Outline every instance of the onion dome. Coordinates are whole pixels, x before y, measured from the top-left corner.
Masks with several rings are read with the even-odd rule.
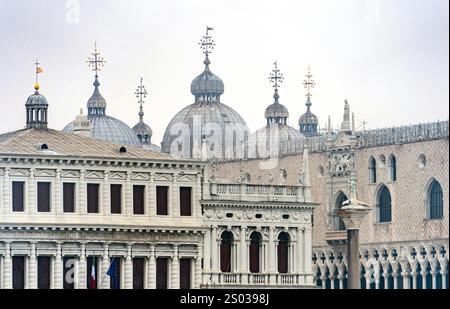
[[[195,102],[220,102],[220,97],[224,92],[224,84],[222,80],[216,75],[211,72],[209,68],[210,61],[207,55],[204,62],[205,66],[203,73],[198,76],[192,81],[191,86],[191,92],[195,97]]]
[[[315,85],[315,81],[311,79],[312,75],[308,66],[308,72],[306,76],[307,78],[303,83],[307,91],[307,100],[305,105],[307,106],[307,110],[304,114],[300,116],[299,121],[299,126],[300,132],[306,136],[311,136],[318,135],[318,117],[312,113],[310,109],[312,104],[310,99],[312,95],[310,91]]]
[[[265,111],[265,118],[267,119],[267,123],[268,125],[272,123],[280,123],[287,124],[287,118],[289,117],[289,113],[287,108],[283,105],[279,103],[279,99],[278,90],[276,88],[274,96],[275,102],[267,107]]]

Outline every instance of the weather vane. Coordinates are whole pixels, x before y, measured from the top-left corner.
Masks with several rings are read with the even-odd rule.
[[[94,57],[89,57],[87,61],[86,61],[88,65],[92,68],[92,71],[95,71],[95,77],[98,77],[98,71],[101,71],[101,69],[104,65],[106,62],[103,57],[101,57],[99,52],[97,51],[96,42],[94,44],[94,52],[90,54]]]
[[[40,64],[37,58],[35,64],[34,62],[35,68],[35,89],[38,90],[39,88],[38,78],[38,74],[43,72],[43,71],[42,67],[39,66]]]
[[[270,74],[269,77],[270,82],[273,83],[273,86],[277,92],[278,88],[279,87],[280,87],[279,83],[282,83],[284,79],[283,75],[280,71],[277,66],[277,62],[275,60],[274,64],[274,68]]]
[[[208,32],[213,30],[213,28],[208,26],[206,28],[206,32],[205,36],[202,37],[199,43],[200,46],[206,56],[207,59],[208,57],[208,56],[211,52],[212,49],[214,49],[215,44],[213,39],[212,38],[209,34],[210,33]]]
[[[145,103],[144,99],[146,98],[148,93],[147,92],[144,85],[143,84],[143,78],[141,77],[140,81],[140,85],[138,86],[136,91],[135,93],[136,97],[140,100],[138,102],[142,108],[143,103]]]
[[[311,92],[310,91],[312,87],[313,89],[315,85],[315,81],[310,78],[314,76],[310,74],[310,66],[308,66],[308,72],[306,76],[307,78],[303,83],[304,87],[307,89],[307,93],[306,95],[308,98],[312,96]]]

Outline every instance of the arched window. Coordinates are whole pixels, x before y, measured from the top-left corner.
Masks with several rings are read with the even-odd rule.
[[[336,211],[337,210],[341,209],[342,205],[342,203],[347,200],[348,200],[347,196],[342,192],[340,192],[336,200],[335,207]],[[336,216],[335,219],[335,229],[338,230],[346,230],[346,228],[342,220],[339,216]]]
[[[394,155],[391,155],[389,162],[390,176],[390,180],[392,181],[396,181],[397,177],[397,173],[396,158]]]
[[[371,157],[371,159],[369,161],[369,183],[376,183],[376,162],[375,158]]]
[[[281,273],[288,273],[288,262],[290,239],[289,234],[285,233],[286,232],[281,232],[278,237],[278,246],[277,250],[278,256],[278,272]]]
[[[391,212],[392,214],[391,196],[389,191],[387,187],[383,185],[380,189],[378,195],[377,202],[377,206],[379,222],[391,222],[392,217]]]
[[[427,202],[427,217],[430,219],[439,219],[443,217],[443,194],[441,186],[436,180],[433,180],[429,187],[428,191]]]
[[[232,245],[234,238],[232,233],[228,231],[224,231],[221,236],[220,255],[220,259],[221,271],[224,272],[231,272],[231,257]]]
[[[260,271],[260,256],[261,242],[262,238],[260,233],[256,232],[253,232],[250,236],[250,246],[249,250],[250,272],[253,273],[259,273]]]

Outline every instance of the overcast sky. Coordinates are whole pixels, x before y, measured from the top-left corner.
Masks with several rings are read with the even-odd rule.
[[[280,102],[289,108],[289,123],[298,129],[298,118],[305,110],[305,93],[302,83],[309,64],[316,83],[312,99],[312,109],[323,127],[329,114],[336,125],[342,120],[344,100],[348,99],[358,125],[365,119],[368,128],[372,128],[449,119],[449,0],[321,0],[308,1],[256,0],[144,0],[0,0],[0,133],[22,128],[25,124],[25,100],[33,91],[35,58],[39,58],[44,71],[40,76],[41,92],[49,101],[49,126],[59,130],[74,119],[80,108],[86,109],[86,103],[93,90],[93,74],[85,63],[96,42],[107,63],[100,74],[101,92],[108,103],[107,114],[119,118],[132,127],[138,120],[138,104],[134,92],[142,75],[149,94],[145,107],[145,120],[154,130],[153,142],[159,145],[168,122],[182,108],[194,102],[189,83],[203,70],[203,56],[198,44],[207,24],[212,27],[216,47],[211,57],[211,70],[225,81],[225,91],[221,101],[239,112],[253,131],[265,125],[264,110],[272,101],[273,91],[267,79],[275,59],[286,79],[280,90]]]

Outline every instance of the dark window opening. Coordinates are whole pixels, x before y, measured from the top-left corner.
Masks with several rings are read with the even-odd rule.
[[[259,273],[260,271],[260,259],[261,239],[261,234],[257,232],[253,232],[250,237],[250,252],[249,256],[250,264],[250,272],[253,273]]]
[[[283,232],[279,234],[278,239],[278,246],[277,250],[278,256],[278,272],[281,273],[287,273],[288,271],[288,254],[290,238],[288,234],[284,232]]]
[[[144,211],[145,201],[145,186],[143,185],[134,185],[133,188],[133,213],[136,214],[144,214],[145,210]]]
[[[432,219],[439,219],[443,217],[443,194],[441,185],[436,181],[432,182],[431,187],[428,199],[429,205],[429,218]]]
[[[121,287],[121,259],[118,257],[112,257],[110,260],[110,265],[107,274],[109,276],[110,280],[110,289],[120,289]]]
[[[180,259],[180,289],[190,289],[191,287],[191,259]]]
[[[74,289],[75,275],[75,257],[72,257],[66,256],[64,257],[63,258],[63,289]]]
[[[73,183],[64,183],[63,186],[63,211],[66,213],[74,213],[75,211],[75,184]]]
[[[379,211],[379,222],[391,222],[391,211],[392,213],[391,197],[390,193],[386,186],[383,186],[379,194],[379,199],[378,203]]]
[[[97,289],[99,277],[98,276],[99,272],[98,267],[98,258],[94,256],[90,256],[92,257],[87,257],[87,272],[86,270],[87,288],[90,289]]]
[[[156,203],[157,211],[157,215],[168,215],[168,187],[166,186],[157,186],[156,189],[156,199],[157,197]]]
[[[37,199],[38,207],[38,212],[50,212],[50,185],[52,185],[48,182],[38,182],[37,187],[38,192],[36,193],[38,194]]]
[[[38,278],[38,289],[50,289],[51,275],[51,258],[47,256],[40,256],[37,258]]]
[[[23,212],[24,210],[24,187],[25,183],[23,182],[14,182],[12,183],[13,193],[12,199],[13,205],[13,211],[18,212]]]
[[[98,213],[99,211],[99,184],[87,184],[87,193],[88,213]]]
[[[115,184],[111,184],[110,189],[111,209],[111,213],[114,214],[120,214],[121,212],[122,191],[122,185]]]
[[[156,288],[159,289],[167,289],[168,285],[168,259],[166,258],[157,258],[156,261]]]
[[[145,279],[144,272],[144,268],[145,270],[144,263],[145,262],[144,258],[133,258],[133,289],[144,289],[144,277]]]
[[[190,187],[180,187],[180,215],[183,216],[191,216],[192,214],[192,188]]]
[[[233,235],[232,233],[228,231],[224,231],[221,236],[220,255],[220,259],[221,271],[224,272],[231,272],[231,254],[233,239]]]
[[[12,269],[13,289],[24,289],[25,287],[25,257],[23,256],[13,256],[12,259]]]

